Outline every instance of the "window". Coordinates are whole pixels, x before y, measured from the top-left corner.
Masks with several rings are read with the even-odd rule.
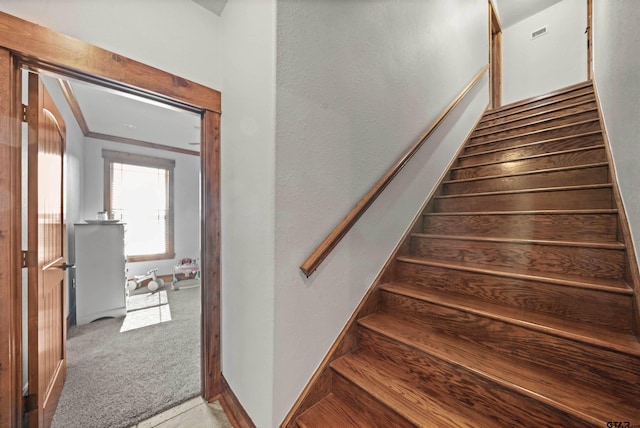
[[[175,258],[173,236],[174,225],[173,180],[174,160],[132,154],[107,150],[103,150],[104,166],[104,205],[111,218],[118,219],[125,223],[125,252],[129,261],[143,261]]]

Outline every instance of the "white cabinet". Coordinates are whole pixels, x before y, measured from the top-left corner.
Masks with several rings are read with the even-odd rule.
[[[76,224],[75,232],[76,252],[76,313],[78,325],[86,324],[99,318],[122,316],[126,314],[125,291],[126,276],[125,269],[124,240],[124,224]]]

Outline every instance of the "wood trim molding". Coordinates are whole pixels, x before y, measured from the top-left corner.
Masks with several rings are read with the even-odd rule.
[[[4,255],[0,260],[0,427],[20,427],[22,408],[22,342],[21,338],[22,326],[21,274],[19,256],[21,249],[20,229],[14,226],[21,223],[21,151],[19,134],[20,124],[16,102],[20,91],[21,81],[16,78],[16,65],[9,51],[0,48],[0,190],[2,197],[2,215],[0,215],[0,253]]]
[[[198,110],[203,109],[220,113],[221,97],[218,91],[117,54],[8,14],[0,12],[0,45],[5,48],[21,56],[34,59],[31,64],[54,72],[61,66],[67,75],[72,75],[83,80],[93,81],[100,80],[103,86],[119,88],[126,82],[126,87],[131,94],[131,88],[143,88],[142,93],[145,98],[149,98],[153,92],[154,98],[171,105]]]
[[[470,82],[444,110],[418,139],[394,164],[360,200],[356,205],[346,216],[321,243],[303,263],[300,268],[304,274],[308,277],[312,274],[353,226],[375,200],[383,191],[393,179],[419,150],[425,142],[433,133],[449,114],[480,79],[484,73],[489,69],[488,63],[478,72]]]
[[[330,364],[337,359],[354,350],[357,345],[357,320],[378,310],[378,300],[379,285],[391,281],[395,270],[396,257],[404,250],[402,245],[410,234],[416,232],[422,223],[422,217],[432,199],[438,192],[447,176],[450,169],[462,153],[472,134],[482,119],[489,107],[487,104],[464,139],[458,150],[442,173],[437,183],[432,190],[413,219],[369,289],[347,322],[305,387],[280,425],[281,428],[295,428],[297,418],[331,392],[331,373]]]
[[[220,343],[221,329],[220,306],[220,291],[221,287],[220,264],[221,255],[220,178],[221,165],[220,152],[220,115],[206,110],[203,115],[201,129],[202,151],[200,158],[201,162],[201,170],[208,172],[202,175],[201,188],[201,248],[203,255],[201,262],[201,281],[208,287],[201,287],[201,300],[203,309],[202,328],[202,391],[205,399],[219,395],[221,391],[221,364]]]
[[[224,377],[225,376],[221,376],[222,390],[220,397],[220,402],[227,416],[233,427],[238,428],[255,428],[256,426],[246,411],[241,404],[237,397]]]
[[[202,145],[206,156],[201,156],[202,176],[202,236],[207,245],[202,247],[203,272],[201,292],[203,297],[202,326],[203,384],[202,397],[209,401],[220,389],[220,240],[220,92],[138,62],[7,14],[0,12],[0,190],[3,214],[0,218],[0,251],[8,256],[0,258],[0,375],[0,426],[20,426],[22,415],[21,323],[22,309],[20,256],[21,252],[21,147],[20,68],[36,71],[53,71],[61,76],[77,79],[163,103],[202,115]]]
[[[76,96],[68,80],[57,78],[58,81],[64,96],[67,101],[74,116],[81,130],[85,136],[90,132],[85,118],[83,114]]]
[[[592,81],[593,77],[593,0],[587,0],[587,27],[586,31],[587,35],[587,79]]]
[[[190,150],[141,140],[94,132],[90,130],[76,96],[68,80],[58,78],[63,93],[78,124],[85,137],[131,145],[172,152],[196,156],[200,155],[199,151]]]
[[[636,255],[636,250],[630,229],[627,215],[618,184],[616,171],[610,144],[603,115],[598,91],[595,76],[592,80],[597,108],[608,161],[610,168],[610,177],[613,187],[613,195],[618,209],[619,225],[619,235],[626,247],[627,255],[625,274],[625,279],[631,286],[634,291],[634,323],[633,327],[635,335],[640,335],[640,272]]]

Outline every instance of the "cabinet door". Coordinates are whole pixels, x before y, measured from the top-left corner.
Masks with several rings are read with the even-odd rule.
[[[125,277],[124,232],[123,225],[80,225],[76,229],[76,258],[77,280],[76,289],[77,303],[77,324],[85,324],[99,318],[121,316],[126,313],[125,304]]]

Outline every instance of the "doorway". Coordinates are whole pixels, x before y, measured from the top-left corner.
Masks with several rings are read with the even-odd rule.
[[[66,260],[75,267],[67,270],[67,303],[66,379],[51,426],[93,425],[106,427],[132,425],[167,408],[200,394],[200,340],[199,239],[199,115],[168,109],[158,103],[150,104],[114,91],[51,74],[41,74],[40,78],[66,123],[65,190]],[[96,213],[105,209],[109,220],[98,220]],[[154,147],[141,146],[142,140],[154,141]],[[190,260],[177,268],[177,261]],[[128,283],[124,287],[125,266]],[[24,372],[33,366],[25,363]],[[134,140],[127,137],[137,136],[143,139]]]
[[[44,71],[53,72],[164,103],[197,113],[201,118],[201,157],[202,187],[201,227],[202,275],[201,299],[203,304],[202,319],[202,397],[211,402],[221,393],[219,305],[220,277],[219,266],[220,242],[219,130],[220,92],[196,84],[54,32],[6,14],[0,14],[0,94],[0,120],[2,124],[0,135],[0,164],[3,176],[0,182],[0,191],[3,195],[3,208],[7,214],[0,225],[0,250],[10,256],[0,260],[0,271],[7,277],[0,284],[2,322],[0,326],[0,344],[11,351],[2,354],[0,364],[8,369],[0,372],[0,426],[19,426],[24,405],[22,398],[21,366],[22,354],[21,338],[22,322],[21,315],[22,297],[20,292],[21,254],[20,133],[17,119],[22,111],[19,107],[20,69],[24,67],[37,72]]]

